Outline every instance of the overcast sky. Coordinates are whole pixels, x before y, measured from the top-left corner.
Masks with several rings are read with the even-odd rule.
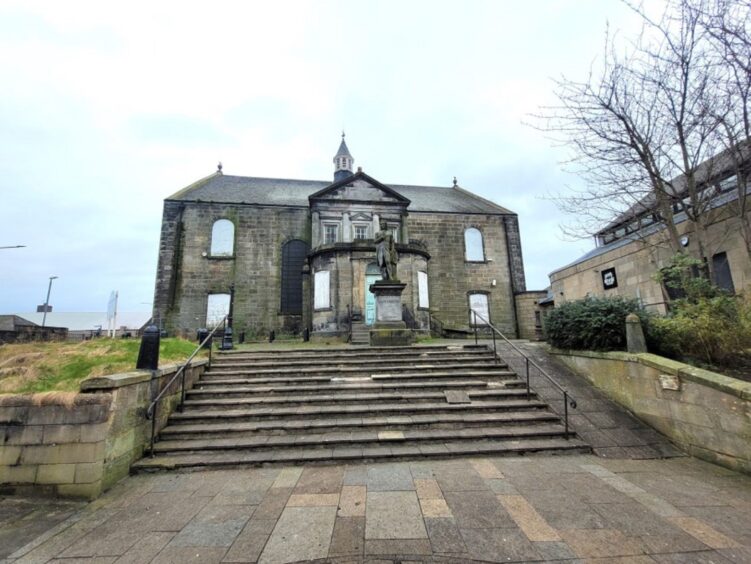
[[[24,249],[0,249],[0,313],[29,312],[44,301],[49,276],[56,275],[50,302],[57,311],[104,311],[111,290],[119,289],[121,311],[149,310],[153,295],[163,198],[213,172],[221,159],[225,174],[325,180],[334,178],[332,161],[343,128],[356,165],[384,183],[449,186],[454,175],[461,186],[519,213],[528,290],[547,287],[549,272],[591,249],[592,241],[564,242],[558,226],[565,218],[545,196],[578,182],[558,165],[566,154],[522,122],[541,105],[552,101],[552,76],[583,78],[602,49],[605,26],[630,32],[638,22],[617,0],[460,1],[238,2],[36,2],[3,0],[0,13],[0,245],[27,245]]]

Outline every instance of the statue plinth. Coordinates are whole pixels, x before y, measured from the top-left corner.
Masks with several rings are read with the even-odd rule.
[[[414,340],[414,332],[408,328],[402,318],[402,312],[401,295],[406,285],[397,280],[380,280],[369,286],[375,297],[376,307],[376,320],[370,331],[370,346],[403,346],[412,344]]]

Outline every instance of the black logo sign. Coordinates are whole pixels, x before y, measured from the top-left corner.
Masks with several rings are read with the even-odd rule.
[[[617,288],[618,284],[615,269],[614,267],[601,271],[603,286],[605,290]]]

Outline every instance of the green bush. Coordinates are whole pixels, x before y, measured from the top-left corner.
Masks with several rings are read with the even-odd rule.
[[[644,324],[648,323],[648,315],[636,299],[629,299],[621,297],[605,298],[588,297],[582,300],[568,302],[552,310],[545,318],[545,331],[549,343],[557,348],[579,350],[624,350],[626,346],[625,318],[629,313],[637,313]]]
[[[650,319],[647,333],[651,336],[653,352],[681,360],[695,360],[712,365],[731,367],[739,363],[751,345],[751,308],[737,297],[723,296],[697,298],[693,301],[681,300],[674,302],[671,314],[666,317],[654,317]]]

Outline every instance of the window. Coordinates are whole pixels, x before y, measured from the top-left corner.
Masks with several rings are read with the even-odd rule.
[[[330,271],[317,271],[314,276],[314,309],[325,309],[330,307]]]
[[[729,263],[726,252],[721,252],[713,255],[712,260],[716,286],[732,294],[736,293],[735,291]]]
[[[215,257],[228,256],[232,256],[234,248],[234,224],[230,221],[226,219],[221,219],[214,222],[212,229],[210,255]]]
[[[367,225],[355,225],[354,228],[355,234],[354,239],[358,240],[367,239],[367,233],[368,229]]]
[[[207,302],[206,319],[206,328],[213,328],[223,321],[224,317],[229,314],[230,302],[230,294],[209,294]]]
[[[303,281],[302,272],[308,250],[308,246],[304,241],[298,240],[293,240],[284,244],[282,248],[281,298],[281,312],[284,314],[302,314],[303,290]]]
[[[429,308],[428,278],[427,272],[418,271],[418,308]]]
[[[475,228],[469,228],[464,232],[465,244],[465,260],[469,262],[484,262],[485,258],[484,255],[483,240],[481,232]]]
[[[393,237],[394,243],[398,243],[399,241],[399,227],[397,226],[389,226],[389,230],[391,231]]]
[[[337,242],[338,237],[338,225],[334,224],[324,224],[324,244],[332,244]]]
[[[470,312],[470,325],[486,325],[490,320],[488,302],[488,295],[484,293],[474,293],[469,295],[469,304],[471,312],[476,312],[478,316],[476,317]]]
[[[724,193],[732,190],[736,188],[737,184],[737,179],[736,175],[733,175],[727,178],[726,178],[719,182],[717,186],[720,192]]]

